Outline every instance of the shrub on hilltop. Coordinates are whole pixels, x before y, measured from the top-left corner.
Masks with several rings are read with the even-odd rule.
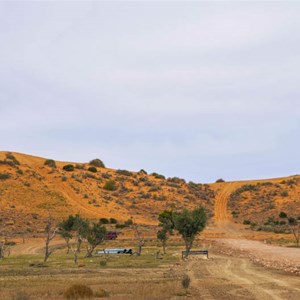
[[[54,160],[52,159],[47,159],[46,161],[45,159],[44,165],[48,166],[52,168],[56,168],[56,164]]]
[[[98,159],[94,159],[89,162],[90,165],[95,167],[104,168],[105,168],[105,166],[103,162],[99,159],[97,158]]]

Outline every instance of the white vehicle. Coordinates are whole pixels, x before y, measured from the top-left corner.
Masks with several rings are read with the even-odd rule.
[[[126,248],[114,248],[112,249],[105,249],[97,251],[96,254],[133,254],[132,249]]]

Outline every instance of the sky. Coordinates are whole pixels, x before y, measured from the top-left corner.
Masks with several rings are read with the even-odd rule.
[[[254,179],[286,176],[300,173],[300,17],[300,2],[218,1],[205,2],[197,1],[130,1],[22,1],[0,1],[0,150],[15,151],[63,161],[86,162],[99,157],[109,168],[135,170],[143,169],[170,177],[176,176],[197,182],[213,182],[220,177],[226,180]]]

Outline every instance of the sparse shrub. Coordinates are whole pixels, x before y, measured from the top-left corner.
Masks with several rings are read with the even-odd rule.
[[[217,178],[216,183],[220,183],[225,182],[225,180],[221,178],[219,179],[218,180]]]
[[[127,170],[117,170],[116,173],[121,175],[128,176],[132,176],[133,174],[133,173]]]
[[[288,197],[288,195],[289,195],[287,190],[285,190],[281,192],[281,196],[284,197]]]
[[[287,218],[287,214],[284,212],[280,212],[279,217],[282,218]]]
[[[54,160],[50,159],[46,159],[48,160],[45,160],[44,165],[48,166],[52,168],[56,168],[56,164]]]
[[[128,219],[128,220],[124,222],[124,224],[127,228],[128,227],[133,224],[133,223],[132,219]]]
[[[244,220],[243,223],[245,225],[250,225],[251,223],[251,221],[249,220]]]
[[[6,180],[10,178],[12,176],[8,173],[0,173],[0,180]]]
[[[64,297],[67,299],[77,299],[92,298],[94,294],[92,289],[86,285],[82,284],[75,284],[70,287],[64,292]]]
[[[95,291],[94,295],[96,298],[100,298],[109,297],[109,292],[103,289],[97,289],[99,290]]]
[[[105,166],[103,162],[99,159],[97,158],[98,159],[94,159],[89,162],[90,165],[95,167],[104,168],[105,168]]]
[[[113,218],[110,218],[110,224],[117,224],[118,223],[117,219]]]
[[[165,176],[154,172],[155,173],[149,174],[151,175],[158,179],[165,179]]]
[[[93,173],[97,173],[97,168],[93,166],[92,166],[88,168],[88,171]]]
[[[109,222],[110,221],[106,218],[100,218],[100,223],[103,224],[108,224]]]
[[[114,180],[110,180],[108,181],[104,184],[103,188],[110,191],[114,191],[117,189],[116,182]]]
[[[11,161],[12,161],[12,163],[14,166],[19,165],[21,164],[19,162],[12,153],[6,153],[6,158]]]
[[[100,266],[104,266],[103,267],[107,265],[107,261],[105,260],[101,260],[100,262]]]
[[[24,291],[19,291],[14,295],[12,296],[12,300],[29,300],[30,298],[30,296]]]
[[[61,176],[61,180],[63,181],[67,181],[67,176]]]
[[[85,166],[81,164],[76,164],[75,167],[77,169],[84,170],[85,168]]]
[[[142,169],[138,172],[141,174],[143,174],[147,175],[148,173],[143,169]]]
[[[152,192],[159,191],[161,189],[160,186],[153,186],[151,187],[150,187],[148,192]]]
[[[124,224],[116,224],[116,228],[118,229],[122,229],[126,227]]]
[[[190,284],[191,280],[189,276],[190,275],[185,274],[182,280],[182,282],[181,282],[184,289],[188,289]]]
[[[70,171],[74,171],[74,165],[70,164],[66,164],[68,165],[63,166],[63,170],[70,172]]]
[[[20,169],[19,168],[16,172],[17,174],[22,175],[24,174],[22,170]]]
[[[112,178],[111,177],[111,175],[107,173],[103,173],[101,176],[106,179]]]

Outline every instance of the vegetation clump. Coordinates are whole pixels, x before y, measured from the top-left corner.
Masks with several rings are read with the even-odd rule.
[[[95,167],[104,168],[105,168],[105,166],[103,162],[99,159],[97,158],[98,159],[94,159],[89,162],[90,165]]]
[[[150,175],[155,177],[157,179],[165,179],[165,176],[154,172],[155,173],[150,174]]]
[[[97,173],[97,168],[93,166],[92,166],[88,168],[88,171],[93,173]]]
[[[133,174],[133,173],[127,170],[120,170],[120,169],[116,171],[116,173],[121,175],[128,176],[132,176]]]
[[[221,178],[219,179],[218,180],[217,178],[216,183],[220,183],[225,182],[225,180]]]
[[[113,191],[117,190],[117,186],[115,181],[114,180],[110,180],[106,182],[103,187],[104,189],[109,191]]]
[[[48,166],[52,168],[56,168],[56,164],[54,160],[52,159],[47,159],[46,161],[45,159],[44,165]]]
[[[64,297],[67,299],[77,299],[92,298],[94,295],[93,290],[89,287],[87,285],[81,284],[75,284],[71,286],[64,292]]]
[[[66,164],[68,165],[63,166],[63,170],[70,172],[70,171],[74,171],[74,165],[70,164]]]
[[[10,178],[12,176],[8,173],[0,173],[0,180],[6,180]]]

